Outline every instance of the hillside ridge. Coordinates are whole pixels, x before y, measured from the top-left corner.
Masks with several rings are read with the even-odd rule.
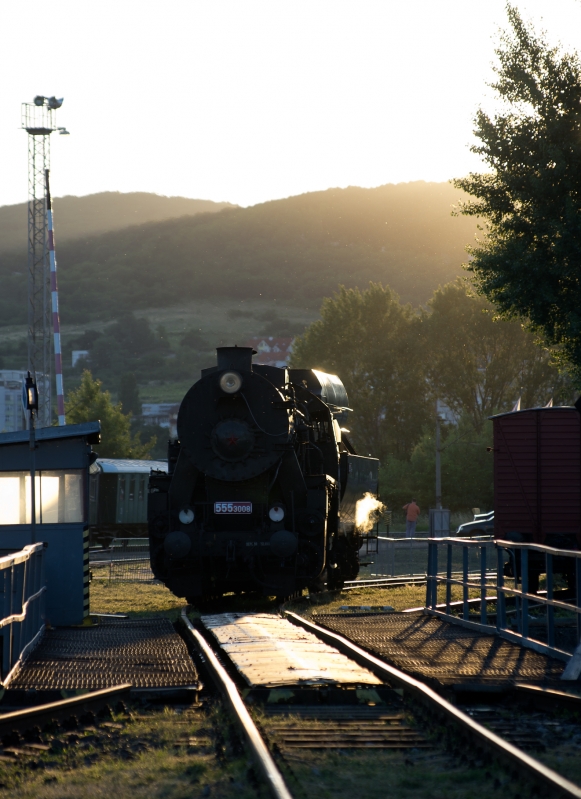
[[[466,245],[474,241],[476,219],[451,216],[452,207],[463,195],[448,183],[421,183],[389,184],[372,189],[353,187],[313,192],[244,208],[231,206],[197,214],[141,223],[102,233],[88,233],[68,239],[60,234],[62,212],[55,211],[61,315],[71,322],[113,319],[124,312],[153,308],[167,308],[196,299],[222,298],[237,301],[256,299],[268,303],[278,299],[314,310],[341,285],[364,288],[372,281],[390,285],[404,301],[417,306],[427,301],[434,289],[461,274]],[[20,253],[0,251],[0,274],[6,291],[0,298],[0,317],[4,324],[25,323],[26,302],[26,263]]]
[[[155,194],[146,192],[123,192],[108,191],[81,196],[69,195],[53,198],[56,232],[59,242],[103,234],[126,227],[204,213],[211,213],[235,206],[230,203]],[[0,206],[0,252],[14,251],[27,248],[28,203]]]

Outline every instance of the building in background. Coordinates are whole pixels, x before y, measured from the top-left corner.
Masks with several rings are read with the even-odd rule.
[[[13,432],[26,429],[27,424],[22,405],[22,383],[27,374],[27,371],[14,370],[0,370],[0,432]]]
[[[141,407],[142,408],[141,419],[145,424],[156,425],[168,429],[170,438],[177,438],[177,419],[180,403],[143,403]]]
[[[253,362],[257,364],[275,366],[281,368],[287,367],[292,350],[294,339],[293,337],[256,337],[248,340],[244,346],[251,347],[257,351],[257,355],[253,358]]]
[[[23,381],[28,374],[27,370],[0,370],[0,432],[14,432],[27,429],[28,425],[22,406],[22,389]],[[48,389],[48,380],[41,375],[36,378],[39,392]]]
[[[87,363],[90,359],[90,354],[88,350],[72,350],[72,367],[75,367],[77,363],[81,360],[85,360]]]
[[[452,425],[457,426],[459,422],[459,417],[443,400],[437,399],[437,411],[441,421]]]

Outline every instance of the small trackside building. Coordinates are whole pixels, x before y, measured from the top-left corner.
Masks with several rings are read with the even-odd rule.
[[[32,543],[45,542],[47,546],[45,555],[46,595],[46,621],[53,626],[80,625],[89,613],[89,533],[88,507],[89,467],[96,457],[90,445],[100,442],[100,422],[90,422],[81,424],[36,429],[35,468],[35,485],[36,523],[33,530],[31,508],[31,455],[28,430],[0,434],[0,554],[13,553]]]

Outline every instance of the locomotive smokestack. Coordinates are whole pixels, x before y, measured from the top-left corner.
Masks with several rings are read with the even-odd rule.
[[[226,370],[230,369],[237,370],[252,371],[252,355],[257,353],[252,347],[238,347],[221,347],[217,348],[217,365],[219,370]]]

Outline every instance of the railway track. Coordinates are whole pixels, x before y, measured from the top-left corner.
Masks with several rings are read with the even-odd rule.
[[[342,590],[354,590],[362,588],[384,588],[405,585],[421,585],[426,583],[427,577],[425,573],[421,574],[389,576],[380,576],[369,578],[361,578],[356,580],[346,581]],[[486,579],[492,582],[496,582],[496,572],[490,571],[486,573]],[[480,573],[477,578],[480,579]]]
[[[457,708],[419,681],[377,659],[347,639],[291,613],[286,614],[300,641],[308,631],[370,673],[371,679],[356,673],[351,685],[335,686],[332,680],[312,685],[298,674],[278,680],[276,673],[279,654],[287,650],[308,669],[307,654],[296,655],[292,636],[281,644],[266,622],[277,617],[264,616],[251,644],[258,652],[268,648],[269,684],[261,685],[260,673],[252,687],[241,690],[241,679],[225,649],[236,649],[232,635],[220,629],[220,617],[212,617],[214,633],[202,632],[190,622],[184,610],[181,617],[192,646],[223,698],[249,748],[263,782],[277,799],[300,799],[318,789],[305,785],[304,762],[310,763],[307,778],[316,780],[331,756],[336,770],[352,756],[401,757],[400,761],[384,760],[382,768],[418,770],[428,766],[489,781],[492,795],[496,787],[515,789],[509,778],[517,774],[518,792],[524,797],[524,785],[552,797],[581,797],[581,789],[536,759],[558,742],[581,741],[581,698],[564,692],[517,685],[513,697],[519,709],[473,702]],[[0,762],[22,769],[42,769],[47,781],[58,779],[51,770],[58,759],[68,768],[94,763],[101,757],[131,760],[150,749],[162,745],[148,729],[147,713],[129,695],[130,685],[122,685],[39,706],[0,714]],[[201,723],[195,732],[187,714],[205,715],[186,705],[168,723],[173,729],[173,750],[194,759],[220,756],[225,744],[219,742],[225,722]],[[270,636],[268,647],[258,640],[261,624]],[[260,669],[260,657],[255,656],[249,666]],[[554,717],[557,706],[569,715]],[[218,647],[220,635],[227,644]]]
[[[95,731],[98,725],[107,730],[112,725],[112,706],[121,711],[126,710],[124,702],[129,696],[131,685],[126,684],[51,703],[10,711],[0,716],[0,761],[10,762],[37,757],[44,752],[54,752],[64,747],[63,738],[75,734],[79,729]]]
[[[525,751],[539,752],[562,722],[549,720],[537,711],[528,714],[526,724],[522,715],[508,714],[497,707],[473,704],[458,709],[421,682],[379,660],[343,637],[289,612],[285,614],[289,621],[331,646],[379,678],[381,684],[361,689],[368,701],[363,704],[346,704],[336,700],[327,704],[269,704],[257,709],[255,692],[246,690],[246,703],[242,698],[230,657],[223,651],[231,645],[218,646],[208,633],[204,634],[190,622],[184,609],[181,616],[212,677],[233,713],[272,795],[278,799],[291,799],[288,764],[293,753],[333,750],[344,752],[354,750],[407,750],[412,754],[403,762],[412,764],[422,757],[445,758],[484,768],[488,778],[500,767],[503,773],[517,778],[527,788],[551,797],[581,798],[581,789]],[[517,692],[522,699],[538,705],[541,700],[553,707],[560,705],[578,713],[581,700],[563,693],[521,688]],[[294,692],[287,689],[278,689],[283,697]],[[504,784],[495,778],[493,786]]]

